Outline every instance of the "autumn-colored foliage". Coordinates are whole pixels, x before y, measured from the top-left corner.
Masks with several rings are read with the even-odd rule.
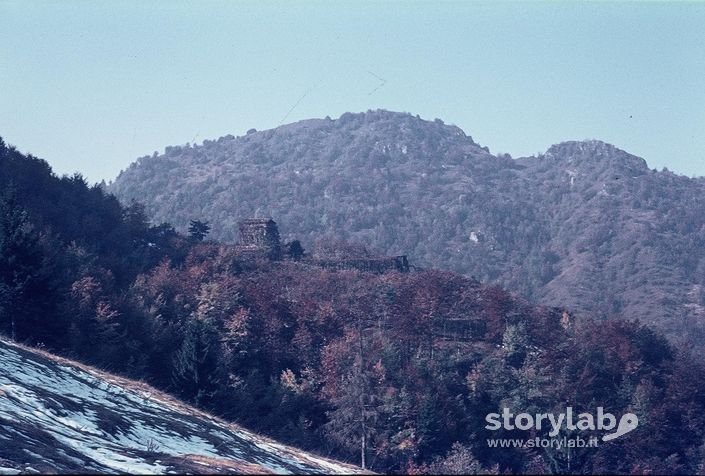
[[[168,225],[150,226],[137,205],[125,209],[99,189],[88,188],[80,177],[54,178],[42,162],[22,155],[0,142],[0,181],[9,190],[9,178],[33,176],[44,194],[57,193],[57,198],[39,197],[28,181],[18,180],[0,202],[0,332],[150,383],[210,411],[286,442],[360,464],[378,472],[485,473],[693,473],[702,469],[705,426],[705,368],[682,349],[675,348],[659,334],[636,321],[579,319],[564,309],[533,306],[499,288],[452,273],[432,270],[375,274],[353,270],[325,271],[302,256],[277,262],[244,262],[232,246],[183,238]],[[504,407],[527,413],[561,412],[567,406],[590,413],[600,406],[615,414],[634,412],[641,425],[627,436],[592,449],[490,449],[487,438],[541,436],[506,430],[493,432],[485,428],[485,416]],[[50,206],[58,207],[76,222],[64,223]]]

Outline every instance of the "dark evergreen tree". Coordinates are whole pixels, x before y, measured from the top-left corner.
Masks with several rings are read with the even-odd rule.
[[[203,222],[196,220],[191,220],[190,225],[188,231],[191,238],[196,241],[203,241],[210,231],[210,227],[208,222]]]
[[[220,346],[220,338],[217,331],[210,321],[194,318],[189,320],[184,331],[183,340],[180,347],[174,356],[172,378],[172,383],[176,392],[186,400],[198,405],[208,403],[217,392],[219,380],[219,370],[218,363],[222,357],[222,350]]]
[[[433,456],[437,455],[447,448],[443,437],[444,433],[441,417],[439,409],[440,405],[436,394],[429,394],[422,399],[416,421],[417,433],[419,449],[419,459],[429,461]]]
[[[5,191],[0,199],[0,325],[3,331],[14,339],[24,338],[40,330],[28,328],[34,311],[38,311],[38,303],[44,298],[41,294],[42,268],[42,253],[37,234],[28,219],[27,213],[16,201],[15,192],[12,188]]]
[[[294,240],[286,244],[286,250],[287,256],[291,259],[295,261],[299,261],[304,255],[305,251],[301,244],[299,240]]]

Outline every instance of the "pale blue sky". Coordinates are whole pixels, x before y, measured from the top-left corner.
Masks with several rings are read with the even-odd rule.
[[[482,145],[517,156],[539,153],[559,141],[592,138],[604,140],[646,159],[652,168],[667,168],[688,175],[705,175],[705,3],[568,2],[512,3],[480,2],[293,2],[53,1],[0,0],[0,134],[7,142],[48,160],[59,174],[81,171],[90,181],[109,180],[138,157],[171,145],[198,142],[228,134],[240,135],[252,127],[262,130],[301,119],[381,108],[412,113],[458,125]],[[387,80],[381,88],[375,75]]]

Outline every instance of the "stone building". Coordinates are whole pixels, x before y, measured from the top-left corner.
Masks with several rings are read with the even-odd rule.
[[[246,219],[239,222],[240,242],[235,246],[238,253],[245,261],[263,259],[275,261],[283,259],[283,253],[277,224],[271,219]],[[410,266],[405,255],[389,257],[384,256],[374,257],[366,257],[335,259],[318,259],[312,258],[304,259],[304,263],[330,270],[347,270],[354,269],[365,272],[382,273],[390,271],[409,272]]]
[[[273,260],[280,260],[282,256],[281,246],[279,232],[276,223],[271,219],[246,219],[239,222],[240,241],[237,247],[238,251],[244,254],[254,255]]]

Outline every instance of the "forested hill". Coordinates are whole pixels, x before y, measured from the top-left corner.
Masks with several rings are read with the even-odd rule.
[[[80,176],[57,178],[43,160],[26,156],[0,142],[0,322],[0,334],[151,385],[201,409],[314,454],[325,455],[382,473],[473,474],[483,472],[522,473],[617,473],[692,474],[703,470],[705,367],[667,342],[659,333],[635,322],[578,319],[565,309],[533,306],[501,289],[447,271],[375,272],[325,269],[303,255],[276,261],[252,258],[239,247],[180,236],[167,225],[151,226],[137,206],[124,207],[97,187],[89,187]],[[239,456],[232,436],[186,417],[169,418],[174,430],[125,401],[127,393],[60,365],[41,362],[0,341],[0,470],[27,470],[26,463],[39,470],[128,470],[131,461],[142,471],[155,464],[198,473],[197,463],[215,464],[199,471],[214,472],[228,455],[272,468],[280,464],[248,445]],[[506,409],[534,414],[566,412],[569,405],[578,414],[602,407],[616,415],[635,413],[641,423],[633,432],[595,447],[493,448],[487,439],[508,438],[527,441],[551,436],[546,426],[526,431],[487,428],[486,415]],[[481,169],[496,160],[471,144]],[[583,428],[581,437],[603,437],[602,430]],[[577,436],[567,425],[557,437]],[[344,245],[336,245],[333,255],[343,256]],[[220,461],[205,460],[199,448]],[[38,450],[47,451],[51,466]],[[192,429],[194,438],[181,444]]]
[[[178,258],[185,244],[170,226],[150,226],[140,204],[123,207],[115,197],[107,194],[98,186],[90,186],[80,175],[57,177],[46,161],[32,156],[26,156],[0,139],[0,332],[22,341],[44,344],[54,349],[91,350],[99,321],[85,318],[79,308],[89,303],[79,303],[76,284],[90,275],[96,299],[102,303],[106,318],[114,312],[105,297],[113,293],[116,301],[120,290],[125,288],[142,272],[151,268],[167,256]]]
[[[403,113],[374,111],[358,114],[347,113],[336,119],[312,119],[238,137],[228,136],[201,144],[166,148],[164,153],[138,159],[108,188],[126,203],[135,198],[144,202],[149,215],[183,230],[191,219],[209,220],[213,228],[212,237],[229,242],[237,241],[236,220],[247,216],[275,216],[286,237],[299,237],[307,247],[325,233],[370,245],[387,254],[406,253],[416,265],[452,270],[506,287],[536,302],[567,306],[601,316],[621,315],[656,324],[673,336],[684,336],[697,343],[705,339],[705,181],[649,169],[645,161],[611,145],[595,140],[557,144],[539,156],[518,159],[492,154],[457,127]]]

